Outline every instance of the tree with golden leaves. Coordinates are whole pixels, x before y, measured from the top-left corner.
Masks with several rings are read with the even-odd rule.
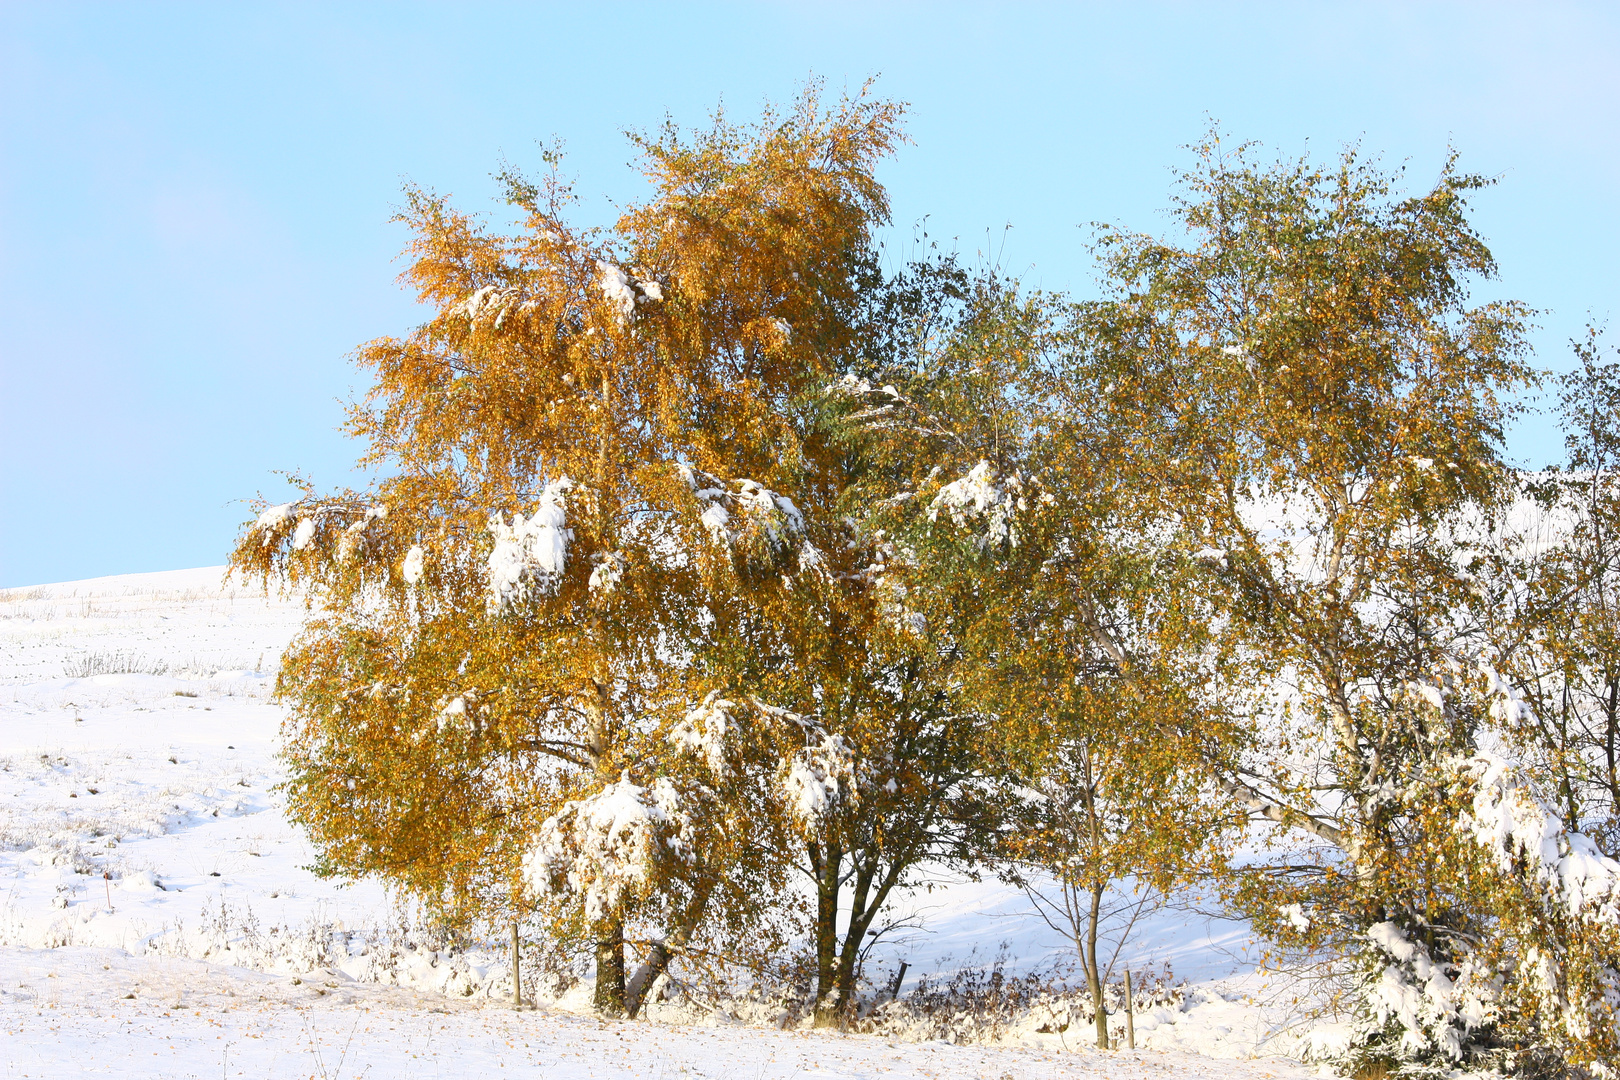
[[[884,275],[874,267],[864,276],[860,308],[851,319],[862,328],[860,347],[843,353],[785,413],[803,431],[799,459],[771,486],[791,511],[779,526],[783,537],[803,537],[798,573],[769,575],[763,561],[709,561],[713,594],[751,597],[715,623],[716,640],[731,643],[713,671],[726,670],[727,728],[775,738],[754,767],[773,773],[788,838],[770,849],[775,864],[797,876],[807,894],[815,1024],[841,1026],[856,1014],[863,959],[875,936],[883,934],[886,906],[939,860],[973,859],[993,821],[981,788],[984,714],[965,703],[958,692],[960,652],[947,635],[918,622],[903,601],[898,552],[872,502],[875,460],[854,417],[869,389],[863,375],[882,369],[903,340],[906,321],[938,306],[951,287],[947,277]],[[729,534],[738,518],[722,479],[705,473],[695,479],[720,549],[737,550]]]
[[[1615,481],[1620,462],[1620,358],[1611,350],[1606,360],[1599,331],[1589,327],[1586,339],[1574,343],[1576,367],[1561,377],[1559,418],[1565,433],[1566,459],[1561,466],[1528,478],[1525,494],[1501,529],[1512,541],[1497,573],[1490,575],[1492,611],[1498,614],[1497,637],[1503,647],[1497,665],[1522,696],[1527,707],[1516,713],[1515,735],[1554,791],[1560,817],[1568,828],[1589,831],[1611,857],[1620,856],[1620,486]]]
[[[1266,164],[1211,137],[1184,178],[1175,239],[1105,232],[1103,250],[1112,295],[1086,309],[1083,336],[1098,368],[1108,370],[1105,425],[1132,434],[1137,489],[1197,572],[1186,595],[1215,610],[1221,632],[1267,698],[1251,712],[1253,739],[1206,758],[1212,778],[1256,823],[1273,826],[1274,856],[1237,877],[1236,897],[1272,940],[1352,957],[1360,992],[1358,1035],[1344,1063],[1414,1073],[1469,1066],[1524,1073],[1605,1067],[1615,1057],[1620,870],[1540,802],[1532,776],[1494,755],[1520,705],[1493,663],[1488,575],[1498,548],[1487,525],[1501,519],[1519,487],[1501,452],[1513,394],[1536,376],[1525,362],[1525,308],[1510,302],[1473,302],[1470,286],[1495,275],[1495,260],[1469,220],[1468,199],[1488,183],[1447,164],[1431,190],[1402,196],[1391,176],[1348,152],[1330,168],[1304,160]]]
[[[862,494],[894,553],[889,601],[951,657],[952,705],[974,717],[975,756],[995,827],[980,833],[978,855],[1026,888],[1038,911],[1073,943],[1091,993],[1099,1046],[1107,1047],[1105,904],[1129,880],[1146,898],[1217,862],[1231,810],[1214,802],[1201,752],[1236,741],[1227,709],[1211,687],[1226,673],[1204,609],[1184,601],[1188,571],[1134,486],[1127,430],[1100,422],[1105,375],[1077,345],[1072,304],[1061,297],[1026,292],[991,271],[970,278],[949,259],[917,262],[908,275],[916,309],[906,342],[859,390],[859,405],[844,418],[851,440],[875,461]]]
[[[569,225],[570,189],[557,179],[505,178],[520,225],[502,235],[429,193],[414,189],[402,218],[413,233],[405,279],[434,316],[408,336],[371,341],[357,355],[375,386],[347,424],[380,479],[371,487],[267,508],[244,531],[231,559],[236,568],[304,591],[313,614],[285,658],[277,693],[290,710],[285,733],[290,815],[311,835],[327,873],[378,876],[458,924],[497,923],[539,912],[595,941],[597,1007],[608,1013],[634,1012],[663,964],[684,948],[717,905],[736,927],[775,886],[771,861],[756,857],[773,826],[715,733],[724,688],[736,682],[737,621],[759,620],[793,590],[794,577],[836,576],[851,558],[840,545],[813,543],[818,491],[798,485],[819,450],[795,403],[860,343],[861,286],[870,265],[871,231],[888,209],[871,170],[898,139],[899,106],[860,95],[823,111],[815,91],[748,128],[724,121],[688,137],[672,126],[637,140],[654,193],[603,233]],[[640,952],[644,969],[626,980],[626,947]]]

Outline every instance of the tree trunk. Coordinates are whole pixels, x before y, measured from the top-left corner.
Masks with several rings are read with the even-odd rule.
[[[848,923],[837,965],[836,999],[840,1005],[836,1019],[840,1027],[849,1016],[851,1007],[855,1001],[856,966],[861,950],[865,934],[872,920],[873,913],[869,904],[872,872],[869,867],[861,870],[856,877]]]
[[[838,957],[836,928],[842,854],[835,844],[812,845],[810,853],[813,867],[817,870],[817,917],[816,928],[817,974],[814,1027],[835,1027],[839,1025],[841,1006],[839,999],[837,961]]]
[[[1130,1050],[1136,1050],[1134,1030],[1134,995],[1129,967],[1127,966],[1124,976],[1126,1012],[1126,1023],[1127,1045]]]
[[[594,1001],[595,1010],[602,1016],[619,1017],[625,1015],[625,990],[623,918],[620,913],[606,923],[596,943],[595,954],[596,979]],[[610,698],[606,683],[592,679],[587,681],[580,696],[581,704],[588,717],[588,725],[585,737],[588,757],[602,782],[611,783],[613,779],[608,752],[612,719]]]
[[[1090,899],[1084,948],[1083,964],[1093,1002],[1097,1044],[1100,1049],[1109,1049],[1106,1001],[1100,968],[1097,956],[1097,945],[1103,887],[1094,885],[1089,888]]]
[[[818,947],[818,976],[815,1027],[842,1027],[850,1019],[856,999],[857,970],[868,931],[910,861],[897,857],[885,870],[877,859],[862,864],[858,858],[851,861],[856,868],[847,925],[841,941],[837,934],[842,850],[829,848],[829,854],[838,856],[822,870],[818,899],[817,943]]]
[[[518,920],[514,919],[512,926],[512,961],[513,1007],[519,1011],[522,1007],[522,998],[520,960],[520,933]]]
[[[700,924],[715,883],[711,880],[700,887],[667,937],[653,944],[645,960],[630,979],[626,987],[624,1004],[626,1015],[633,1019],[638,1015],[653,984],[664,972],[675,955],[680,952]]]
[[[1097,955],[1101,905],[1108,881],[1092,881],[1087,887],[1089,897],[1082,954],[1082,964],[1086,974],[1093,1001],[1098,1048],[1108,1050],[1107,1012],[1101,971]],[[1092,768],[1092,758],[1089,745],[1082,748],[1081,764],[1082,770],[1081,808],[1084,814],[1084,825],[1090,848],[1094,852],[1101,850],[1102,830],[1096,801],[1097,781]]]
[[[625,985],[623,927],[622,918],[616,918],[609,926],[612,936],[597,940],[595,957],[596,975],[594,1006],[599,1014],[608,1017],[621,1017],[625,1015]]]

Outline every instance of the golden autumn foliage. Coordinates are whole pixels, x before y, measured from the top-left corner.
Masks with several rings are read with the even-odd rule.
[[[1492,531],[1519,489],[1500,452],[1512,392],[1529,382],[1521,306],[1470,301],[1469,286],[1496,269],[1466,210],[1481,181],[1448,165],[1433,190],[1410,198],[1351,152],[1326,170],[1305,161],[1263,165],[1211,138],[1183,179],[1175,240],[1102,231],[1103,298],[1079,304],[927,250],[907,267],[886,267],[878,238],[889,208],[874,171],[901,139],[899,106],[860,94],[825,107],[814,89],[755,123],[635,136],[650,194],[597,232],[571,225],[572,191],[556,176],[502,175],[518,221],[504,233],[421,189],[408,192],[408,284],[432,315],[410,334],[359,348],[374,388],[348,417],[375,485],[264,509],[240,536],[232,567],[304,592],[312,615],[282,664],[288,804],[331,874],[377,876],[462,928],[527,923],[594,954],[597,1008],[634,1017],[670,965],[803,966],[817,1023],[842,1024],[858,1013],[863,959],[891,901],[938,862],[1054,888],[1108,1040],[1098,911],[1122,886],[1163,892],[1211,874],[1271,941],[1360,964],[1362,1029],[1345,1062],[1431,1070],[1463,1065],[1533,1071],[1549,1061],[1590,1068],[1614,1051],[1615,933],[1601,902],[1567,905],[1522,837],[1542,826],[1562,859],[1585,854],[1580,808],[1541,822],[1531,782],[1482,753],[1499,736],[1539,747],[1536,777],[1596,752],[1526,724],[1517,706],[1536,679],[1612,690],[1608,554],[1548,562],[1518,595],[1583,595],[1582,608],[1505,629],[1489,607],[1509,560]],[[1441,1004],[1403,1012],[1388,1003],[1415,986]],[[1264,864],[1232,864],[1242,843],[1271,843]],[[1587,801],[1614,807],[1588,768]],[[1590,528],[1564,554],[1592,556]]]
[[[858,282],[887,205],[871,169],[896,141],[899,107],[860,96],[824,112],[812,91],[791,111],[744,129],[722,121],[690,138],[672,129],[640,140],[653,195],[604,235],[570,227],[570,192],[553,175],[540,183],[509,177],[509,197],[524,215],[517,232],[500,236],[431,194],[412,190],[403,220],[413,232],[405,280],[436,314],[408,338],[371,341],[356,356],[376,384],[348,425],[369,447],[361,462],[384,475],[375,487],[268,509],[242,536],[233,566],[307,590],[315,616],[286,658],[279,691],[289,706],[290,807],[334,873],[379,875],[461,922],[520,916],[531,902],[522,881],[524,847],[559,809],[622,781],[638,791],[693,771],[666,736],[693,704],[739,678],[736,626],[798,603],[791,576],[813,569],[831,581],[855,556],[815,532],[832,527],[813,478],[821,452],[796,407],[801,394],[857,343]],[[635,888],[592,914],[603,1008],[622,1009],[624,921],[636,903],[659,920],[694,921],[719,883],[744,895],[747,875],[772,872],[720,818],[699,814],[679,858],[660,857]]]
[[[1512,393],[1536,378],[1525,360],[1525,309],[1509,302],[1470,303],[1470,284],[1495,275],[1494,259],[1467,219],[1467,197],[1486,183],[1448,166],[1430,192],[1399,197],[1390,177],[1347,152],[1335,170],[1292,161],[1264,167],[1212,140],[1187,178],[1178,211],[1186,241],[1104,234],[1114,294],[1085,311],[1083,335],[1110,394],[1102,426],[1131,438],[1141,504],[1157,507],[1197,575],[1178,594],[1208,611],[1251,685],[1266,688],[1251,716],[1253,738],[1205,751],[1212,778],[1246,812],[1278,829],[1265,862],[1233,877],[1233,897],[1273,941],[1355,959],[1360,1027],[1345,1062],[1419,1074],[1462,1067],[1520,1072],[1603,1067],[1616,1048],[1616,874],[1589,861],[1590,840],[1559,828],[1522,777],[1488,755],[1512,731],[1519,693],[1494,670],[1490,578],[1500,538],[1492,531],[1517,495],[1517,478],[1501,457]]]

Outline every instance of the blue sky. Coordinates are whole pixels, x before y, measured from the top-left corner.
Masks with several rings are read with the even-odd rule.
[[[926,214],[930,233],[972,253],[992,242],[1005,265],[1043,287],[1089,291],[1088,222],[1161,230],[1173,172],[1212,116],[1230,133],[1286,152],[1331,154],[1354,140],[1424,187],[1453,145],[1467,168],[1502,179],[1477,200],[1476,221],[1502,263],[1502,277],[1477,295],[1515,297],[1543,310],[1535,342],[1543,366],[1567,366],[1567,339],[1619,307],[1620,7],[1609,5],[1132,4],[358,5],[0,3],[0,587],[222,562],[251,495],[287,492],[272,470],[301,469],[323,487],[348,482],[356,450],[338,431],[342,400],[363,389],[345,356],[367,338],[408,331],[418,315],[394,281],[404,234],[389,220],[406,180],[454,195],[463,206],[500,213],[490,175],[503,161],[536,165],[535,139],[561,138],[589,220],[605,224],[642,189],[623,130],[661,123],[701,124],[720,101],[739,119],[792,95],[812,73],[837,90],[877,74],[881,93],[910,103],[911,146],[884,170],[901,238]],[[1544,419],[1529,418],[1513,433],[1512,455],[1532,466],[1556,457],[1560,440]]]

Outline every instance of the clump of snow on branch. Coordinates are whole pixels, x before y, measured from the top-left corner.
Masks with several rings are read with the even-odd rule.
[[[1446,697],[1443,687],[1433,682],[1422,680],[1414,680],[1408,682],[1406,687],[1408,692],[1412,697],[1423,701],[1438,711],[1444,712]]]
[[[728,481],[682,464],[678,468],[702,508],[699,519],[716,544],[729,548],[752,542],[760,542],[776,551],[796,546],[802,570],[820,566],[823,561],[821,553],[805,538],[806,526],[804,516],[791,499],[748,479]]]
[[[1476,790],[1470,808],[1458,827],[1492,854],[1497,869],[1505,875],[1521,873],[1537,884],[1575,918],[1620,926],[1620,863],[1605,856],[1588,836],[1568,830],[1560,819],[1537,799],[1519,769],[1495,755],[1478,754],[1462,766]]]
[[[898,576],[886,573],[887,566],[880,562],[870,568],[876,587],[880,610],[886,622],[894,629],[903,634],[920,638],[926,637],[929,629],[929,622],[926,615],[909,607],[910,589]]]
[[[670,857],[689,863],[694,856],[691,822],[676,788],[664,777],[647,786],[636,785],[626,773],[617,782],[585,798],[571,801],[545,821],[523,861],[524,881],[539,894],[567,893],[582,897],[587,918],[597,923],[619,909],[627,899],[644,894],[654,882],[660,862]]]
[[[448,701],[441,709],[436,721],[436,729],[442,733],[446,728],[461,726],[466,720],[470,705],[476,697],[473,691],[468,691]]]
[[[737,502],[749,519],[760,524],[773,542],[783,542],[803,535],[805,522],[802,515],[789,497],[777,494],[751,480],[739,480]]]
[[[1488,659],[1481,657],[1477,665],[1487,684],[1487,689],[1492,701],[1490,715],[1508,726],[1516,726],[1526,715],[1528,708],[1520,692],[1498,673]]]
[[[1016,512],[1026,509],[1022,481],[1016,473],[998,479],[995,470],[987,461],[982,460],[964,476],[944,486],[931,502],[928,513],[930,521],[936,521],[941,513],[946,514],[954,525],[962,527],[973,521],[983,520],[984,532],[977,540],[981,548],[1004,544],[1017,546]]]
[[[823,820],[842,803],[854,799],[857,794],[853,751],[842,735],[824,734],[819,742],[806,747],[783,763],[781,786],[789,811],[802,826],[812,831],[818,828]]]
[[[564,571],[569,543],[573,538],[572,530],[566,526],[566,496],[573,486],[570,479],[564,476],[547,484],[532,515],[527,519],[520,513],[514,515],[510,525],[504,523],[499,513],[491,515],[489,527],[495,543],[488,560],[489,609],[500,614],[536,594],[553,592]]]
[[[296,551],[301,551],[306,549],[313,539],[316,527],[315,519],[311,516],[307,516],[300,519],[293,535],[291,547]]]
[[[605,596],[613,594],[628,564],[626,559],[618,553],[605,553],[595,556],[595,564],[588,582],[588,589],[591,594]]]
[[[622,323],[626,321],[633,315],[635,307],[635,292],[630,285],[627,276],[620,267],[599,259],[596,264],[599,276],[598,286],[604,298],[615,314],[616,319]]]
[[[261,545],[267,546],[273,543],[276,537],[295,517],[297,503],[287,503],[270,507],[262,511],[251,530],[261,535]]]
[[[850,399],[861,407],[848,418],[851,422],[879,428],[887,427],[897,422],[902,411],[916,407],[890,382],[875,387],[869,380],[846,374],[826,387],[825,393],[829,397]]]
[[[372,522],[386,517],[387,513],[386,507],[380,504],[367,509],[362,517],[348,526],[338,540],[336,556],[340,562],[349,562],[365,543],[364,532]]]
[[[419,545],[413,545],[407,553],[402,565],[402,575],[407,584],[413,586],[419,583],[424,575],[426,558],[424,549]]]
[[[709,692],[701,703],[688,710],[681,721],[671,731],[669,737],[672,744],[695,757],[703,759],[716,777],[723,778],[728,775],[729,769],[726,758],[727,736],[737,723],[731,712],[737,707],[735,703],[722,697],[719,690]]]
[[[533,301],[521,302],[521,290],[512,286],[492,285],[484,286],[474,292],[458,305],[450,309],[452,314],[464,314],[475,327],[485,322],[491,322],[498,329],[512,310],[526,311],[535,308]]]
[[[598,288],[620,326],[626,324],[634,314],[637,304],[664,300],[662,285],[648,275],[640,273],[630,274],[615,264],[602,260],[596,260]]]
[[[890,382],[875,387],[869,380],[846,374],[826,386],[825,393],[829,396],[863,398],[869,395],[881,395],[878,402],[889,404],[906,402],[904,395]]]

